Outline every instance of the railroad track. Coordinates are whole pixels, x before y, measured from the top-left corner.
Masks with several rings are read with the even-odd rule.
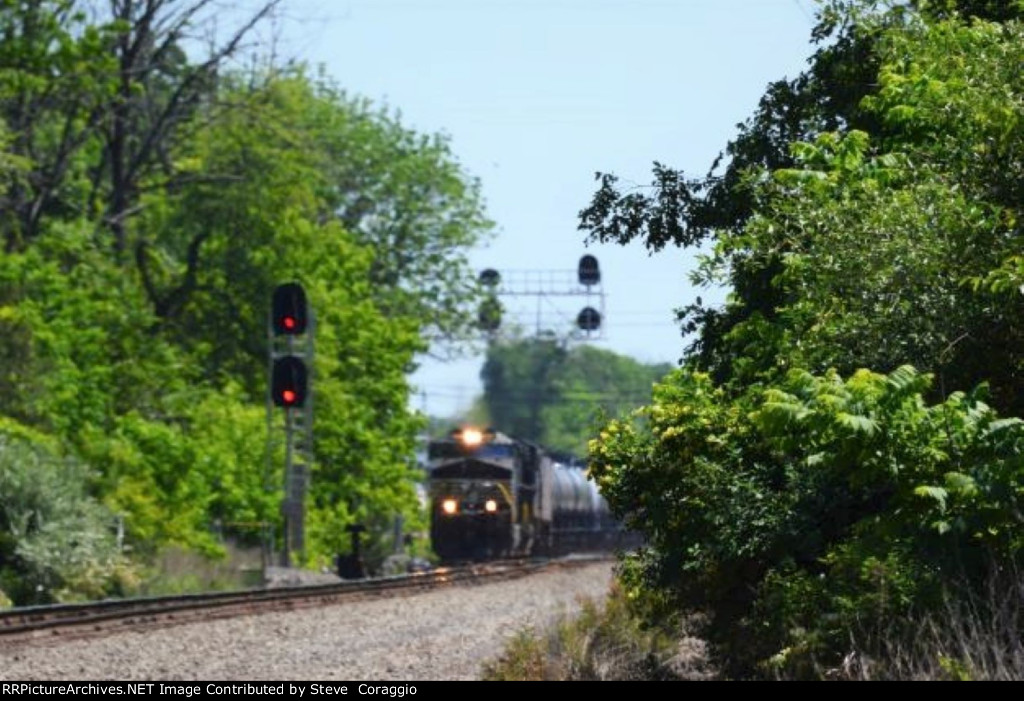
[[[39,642],[106,635],[121,631],[181,624],[196,621],[327,605],[364,598],[405,595],[438,587],[464,585],[522,577],[554,567],[569,567],[591,563],[601,558],[576,557],[567,559],[506,561],[436,569],[432,571],[389,577],[326,584],[114,600],[17,608],[0,612],[0,648],[16,643]]]

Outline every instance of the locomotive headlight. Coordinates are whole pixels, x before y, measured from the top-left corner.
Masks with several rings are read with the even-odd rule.
[[[448,499],[443,500],[441,505],[444,513],[450,515],[454,515],[458,509],[458,505],[455,499],[448,498]]]
[[[491,513],[496,513],[498,506],[496,500],[492,499],[487,499],[484,506],[486,512]]]
[[[474,448],[480,446],[483,441],[483,434],[480,430],[473,428],[465,428],[461,431],[460,438],[463,445],[470,448]]]

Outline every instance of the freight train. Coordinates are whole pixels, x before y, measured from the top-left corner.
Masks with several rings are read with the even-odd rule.
[[[428,448],[427,483],[431,520],[430,536],[434,551],[445,562],[471,561],[514,556],[553,555],[571,552],[600,551],[623,547],[627,540],[618,522],[612,518],[607,504],[579,461],[496,431],[465,427],[453,430],[448,437],[430,442]]]

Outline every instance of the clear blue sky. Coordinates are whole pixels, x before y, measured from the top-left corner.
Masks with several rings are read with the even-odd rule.
[[[673,319],[673,309],[689,303],[697,295],[720,301],[724,294],[692,289],[686,274],[694,267],[693,255],[670,249],[649,257],[641,245],[584,247],[576,216],[594,194],[594,171],[615,172],[625,181],[648,184],[653,160],[702,176],[742,120],[751,114],[769,81],[801,72],[812,49],[809,40],[816,3],[811,0],[287,0],[280,52],[323,66],[347,90],[400,109],[404,122],[417,130],[449,134],[453,151],[468,173],[480,178],[490,217],[497,223],[497,234],[487,247],[473,252],[470,259],[478,269],[573,269],[582,253],[594,253],[602,265],[605,296],[605,329],[599,346],[649,362],[676,362],[684,345]],[[412,379],[426,395],[425,409],[435,415],[453,415],[479,392],[480,358],[448,364],[426,360]],[[542,315],[574,317],[578,300],[545,303]]]

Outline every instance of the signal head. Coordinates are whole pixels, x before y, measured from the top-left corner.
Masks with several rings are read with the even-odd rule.
[[[579,314],[577,318],[577,325],[580,329],[589,333],[598,330],[601,324],[601,313],[591,307],[585,307]]]
[[[288,283],[277,286],[274,291],[272,305],[272,325],[275,335],[299,335],[305,332],[308,319],[307,304],[304,289],[297,283]]]
[[[596,257],[588,254],[581,257],[578,264],[578,280],[581,285],[588,287],[599,284],[601,279],[599,264]]]
[[[308,389],[307,385],[308,373],[304,362],[296,356],[285,356],[274,361],[272,375],[271,397],[276,406],[287,408],[302,407],[305,403]]]

